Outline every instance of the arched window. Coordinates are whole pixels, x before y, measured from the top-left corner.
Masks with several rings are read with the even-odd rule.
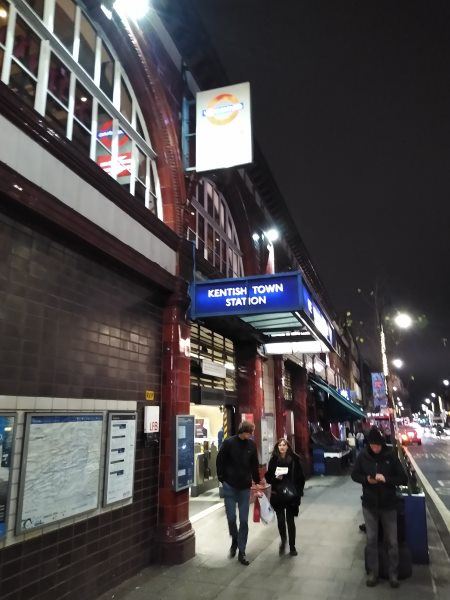
[[[210,181],[203,179],[198,182],[194,196],[191,200],[189,211],[189,219],[187,229],[187,238],[195,242],[196,248],[203,252],[204,258],[208,261],[226,277],[240,277],[244,275],[242,259],[238,238],[232,217],[225,199]]]
[[[56,134],[77,142],[80,149],[125,188],[138,201],[155,213],[162,214],[159,185],[156,168],[155,157],[141,111],[125,72],[109,44],[87,17],[81,5],[73,0],[8,0],[0,0],[0,68],[1,80],[19,95],[23,101],[31,106],[48,120]]]

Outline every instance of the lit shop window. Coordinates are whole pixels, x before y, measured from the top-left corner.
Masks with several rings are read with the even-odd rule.
[[[190,200],[186,236],[189,240],[195,242],[196,247],[211,264],[226,277],[239,277],[244,275],[242,259],[242,254],[239,247],[239,242],[233,220],[226,201],[212,183],[206,180],[200,180],[197,185],[194,197]]]
[[[161,214],[160,189],[155,160],[156,156],[152,148],[141,111],[125,72],[105,39],[101,39],[95,27],[78,3],[72,0],[0,0],[0,68],[1,80],[17,93],[23,101],[44,116],[57,134],[73,141],[82,152],[93,160],[140,203],[155,213]],[[209,246],[211,252],[212,237]]]

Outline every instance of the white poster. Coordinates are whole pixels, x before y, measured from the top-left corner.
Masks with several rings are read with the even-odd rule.
[[[251,163],[253,159],[252,152],[252,138],[250,88],[250,84],[248,82],[235,85],[197,93],[196,104],[196,171],[199,172],[225,168]]]
[[[132,497],[133,493],[134,475],[136,440],[136,413],[111,413],[109,416],[108,445],[106,461],[104,503],[106,505]]]
[[[59,414],[39,415],[27,414],[24,454],[22,466],[17,531],[19,532],[41,526],[94,509],[98,506],[101,445],[103,421],[103,414]]]

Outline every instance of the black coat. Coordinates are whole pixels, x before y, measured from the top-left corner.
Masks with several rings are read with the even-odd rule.
[[[362,484],[363,490],[362,503],[365,508],[390,510],[396,508],[396,485],[407,485],[407,477],[401,464],[395,452],[391,449],[384,445],[380,453],[374,454],[368,445],[358,456],[354,467],[351,476],[354,481]],[[367,480],[368,476],[374,477],[378,473],[383,474],[387,483],[382,483],[370,484]]]
[[[259,462],[255,443],[251,440],[242,440],[238,434],[224,440],[221,446],[216,459],[217,474],[219,481],[228,483],[231,486],[238,489],[247,489],[251,487],[252,483],[252,478],[255,483],[260,483],[259,468]]]
[[[296,454],[291,454],[292,461],[286,461],[275,455],[270,459],[265,477],[266,481],[272,486],[271,497],[271,504],[276,509],[285,508],[278,495],[278,490],[286,480],[291,481],[297,492],[297,500],[290,505],[292,508],[296,509],[296,514],[298,514],[298,509],[303,493],[305,482],[303,471],[299,458]],[[280,480],[275,477],[275,471],[278,466],[283,467],[288,467],[288,473]]]

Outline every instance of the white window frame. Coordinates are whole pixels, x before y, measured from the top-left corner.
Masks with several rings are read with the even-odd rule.
[[[89,157],[96,162],[98,123],[98,107],[100,103],[113,120],[113,134],[110,147],[112,166],[110,174],[115,180],[122,169],[118,164],[119,147],[118,140],[120,128],[129,139],[131,148],[131,163],[129,183],[125,184],[130,194],[134,196],[137,171],[137,147],[146,155],[146,173],[144,181],[140,180],[145,189],[145,206],[154,212],[162,219],[162,200],[156,162],[156,153],[152,147],[144,119],[131,85],[125,71],[118,60],[116,55],[100,28],[90,20],[82,2],[75,0],[76,10],[75,15],[73,53],[69,52],[53,32],[56,0],[44,0],[44,11],[42,20],[24,0],[5,0],[9,8],[8,22],[5,43],[2,47],[4,54],[1,81],[7,85],[9,84],[12,60],[16,61],[24,72],[36,81],[34,109],[40,114],[45,117],[47,94],[53,95],[48,91],[48,84],[51,52],[68,68],[70,75],[66,137],[72,140],[75,105],[76,79],[92,97],[91,138]],[[13,58],[14,36],[17,14],[21,17],[40,39],[39,62],[36,78],[19,60]],[[77,62],[80,45],[80,26],[82,12],[88,20],[96,33],[94,74],[93,79]],[[114,91],[112,100],[100,89],[102,44],[114,60]],[[121,79],[123,81],[132,102],[132,116],[131,123],[120,113]],[[151,189],[150,168],[155,182],[155,190]],[[137,117],[144,137],[137,132]],[[84,126],[87,133],[90,129]]]

